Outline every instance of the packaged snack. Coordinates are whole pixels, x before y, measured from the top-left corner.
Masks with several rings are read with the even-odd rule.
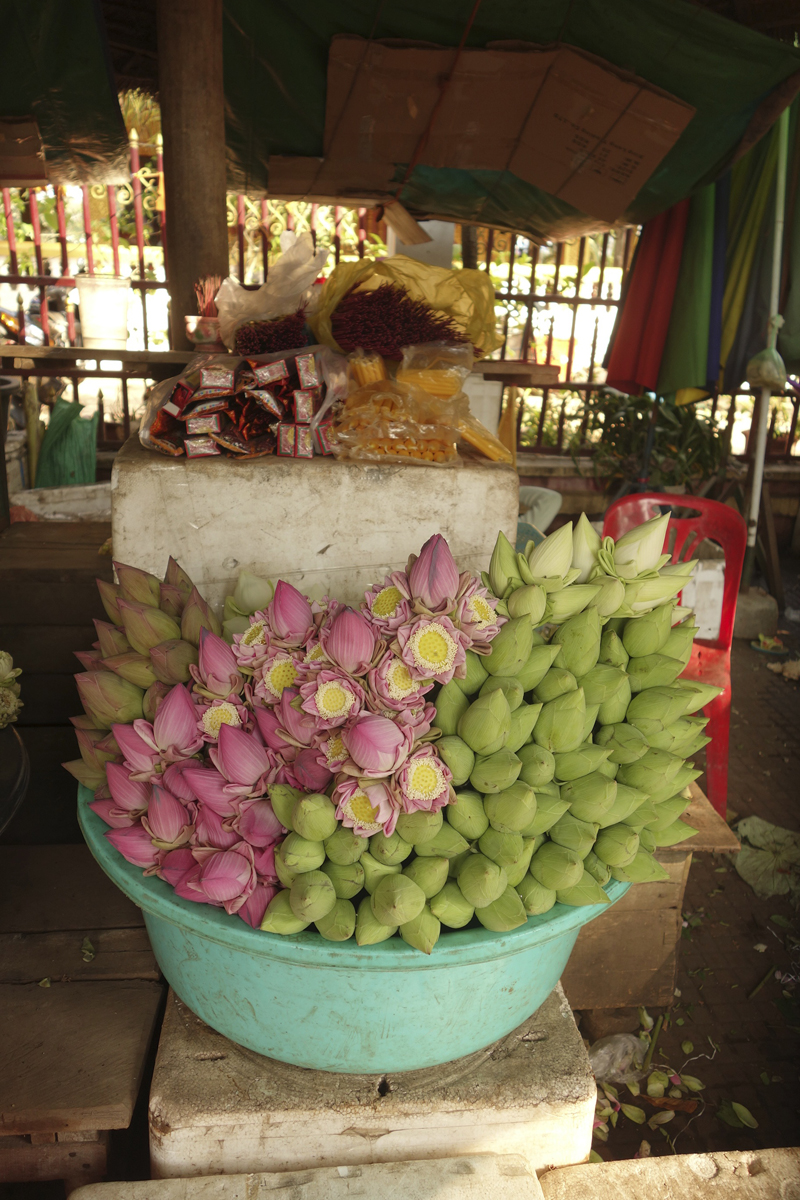
[[[330,455],[333,453],[330,439],[330,433],[333,422],[329,420],[312,427],[314,446],[317,452],[321,455]]]
[[[348,356],[348,369],[353,383],[358,387],[387,378],[387,372],[383,358],[375,353],[368,353],[358,350]]]
[[[193,414],[187,417],[186,422],[186,432],[188,436],[217,433],[221,430],[222,417],[220,413],[213,413],[209,414]]]
[[[312,458],[314,451],[313,440],[311,430],[309,426],[299,424],[295,426],[295,457],[300,458]]]
[[[247,364],[253,374],[258,385],[262,387],[289,377],[289,372],[286,360],[281,359],[270,363],[261,363],[256,360],[247,360]]]
[[[320,383],[315,358],[313,354],[296,355],[295,364],[301,386],[303,389],[319,387]]]
[[[472,347],[436,342],[404,348],[402,362],[397,372],[398,382],[411,384],[443,399],[449,399],[462,392],[464,381],[471,371],[473,364]]]
[[[198,437],[188,437],[184,439],[184,446],[187,457],[191,458],[208,457],[222,454],[220,448],[212,438],[208,436],[200,436]]]
[[[226,396],[212,399],[207,399],[197,403],[193,403],[182,411],[180,418],[182,420],[186,420],[191,416],[197,416],[220,412],[224,411],[228,405],[231,397]]]
[[[277,427],[277,450],[278,456],[287,457],[295,457],[296,426],[293,424],[279,424]]]
[[[308,424],[312,419],[314,412],[314,406],[315,394],[312,390],[303,389],[293,391],[293,403],[295,422],[303,424]]]
[[[279,420],[285,415],[285,407],[270,390],[263,388],[258,389],[247,390],[243,393],[245,398],[253,400],[267,412]]]

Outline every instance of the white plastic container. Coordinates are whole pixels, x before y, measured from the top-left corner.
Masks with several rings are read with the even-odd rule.
[[[83,347],[91,349],[125,350],[127,346],[128,330],[128,306],[130,294],[130,281],[129,277],[94,275],[84,275],[75,278],[79,294],[81,332]]]

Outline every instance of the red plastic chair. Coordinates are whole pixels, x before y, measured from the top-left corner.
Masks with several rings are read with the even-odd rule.
[[[725,556],[723,603],[719,635],[715,640],[695,639],[685,675],[724,688],[723,692],[704,708],[709,720],[707,733],[712,739],[706,747],[706,783],[708,799],[723,818],[726,814],[731,693],[730,676],[730,653],[737,599],[746,545],[746,525],[741,516],[733,509],[716,501],[697,497],[668,494],[647,493],[624,497],[611,505],[605,517],[602,535],[618,538],[635,526],[659,515],[662,506],[696,510],[697,516],[670,519],[664,551],[669,551],[674,529],[674,544],[671,551],[673,562],[690,559],[701,541],[707,537],[721,546]]]

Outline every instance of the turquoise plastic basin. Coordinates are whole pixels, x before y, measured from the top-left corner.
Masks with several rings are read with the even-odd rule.
[[[238,1044],[275,1059],[308,1068],[342,1073],[377,1073],[405,1071],[444,1063],[480,1050],[511,1031],[540,1007],[559,979],[581,928],[608,906],[569,907],[558,904],[549,912],[504,935],[477,929],[445,932],[428,957],[395,938],[374,946],[358,947],[354,940],[333,944],[312,931],[286,937],[259,932],[221,910],[177,898],[169,885],[125,861],[103,835],[107,827],[88,807],[93,793],[79,787],[79,817],[84,836],[100,867],[142,911],[156,958],[167,980],[181,999],[209,1025]],[[614,882],[606,890],[614,903],[630,885]]]

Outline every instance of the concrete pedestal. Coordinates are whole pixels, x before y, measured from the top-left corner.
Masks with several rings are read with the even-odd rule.
[[[242,567],[273,580],[284,578],[305,592],[329,593],[346,602],[358,603],[369,586],[390,571],[401,568],[433,533],[444,534],[460,568],[479,571],[487,567],[499,529],[515,542],[518,507],[518,475],[509,465],[473,461],[456,468],[436,468],[411,464],[379,465],[339,462],[329,457],[300,460],[271,457],[240,462],[222,457],[197,460],[171,459],[145,449],[132,437],[120,451],[112,474],[112,521],[114,558],[163,576],[170,553],[178,559],[210,604],[220,606]]]
[[[254,1172],[281,1172],[491,1154],[521,1154],[533,1170],[585,1161],[589,1154],[596,1090],[584,1046],[560,986],[535,1014],[509,1035],[481,1052],[439,1067],[389,1076],[338,1075],[301,1069],[267,1059],[230,1042],[204,1024],[170,992],[151,1091],[149,1116],[152,1172],[157,1179]]]

